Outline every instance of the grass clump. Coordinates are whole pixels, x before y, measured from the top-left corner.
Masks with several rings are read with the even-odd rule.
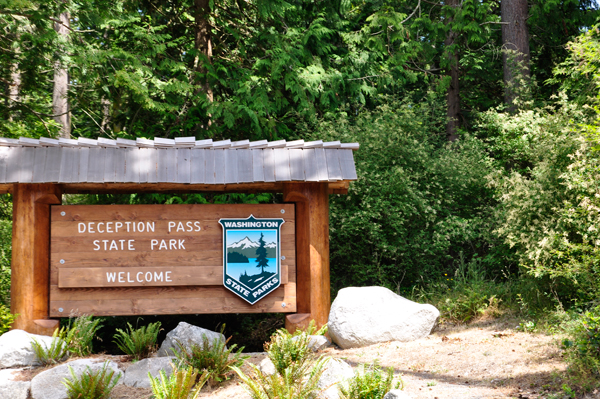
[[[354,377],[345,384],[340,384],[338,389],[340,394],[340,399],[381,399],[392,389],[393,381],[393,367],[383,370],[376,362],[369,366],[361,365],[357,370]],[[402,379],[396,384],[396,388],[403,388]]]
[[[69,365],[69,370],[71,377],[64,380],[63,383],[67,388],[68,399],[106,399],[110,398],[111,391],[116,385],[122,375],[115,376],[115,371],[108,368],[108,362],[105,362],[101,369],[94,371],[90,367],[78,377]]]
[[[197,399],[201,389],[209,378],[209,374],[206,370],[202,374],[198,375],[198,371],[190,367],[178,369],[174,367],[173,372],[170,377],[166,377],[165,371],[160,370],[159,377],[153,378],[149,372],[151,388],[155,399]]]
[[[216,339],[211,342],[208,337],[203,336],[203,340],[201,345],[194,343],[188,348],[177,341],[178,350],[174,350],[177,358],[179,367],[189,367],[199,372],[206,372],[208,376],[208,383],[211,386],[229,379],[232,373],[231,367],[238,367],[242,365],[244,360],[250,356],[242,356],[243,347],[236,350],[237,346],[235,344],[228,348],[227,347],[230,337],[224,342],[220,339]],[[224,328],[222,328],[221,333],[223,332]]]
[[[246,386],[246,389],[253,399],[312,399],[317,397],[321,390],[318,385],[319,380],[325,369],[325,365],[329,359],[323,356],[316,358],[308,346],[309,338],[309,333],[299,331],[293,335],[284,329],[279,329],[265,346],[268,356],[275,366],[275,374],[269,375],[264,373],[256,366],[250,363],[251,373],[247,375],[237,367],[232,367]]]
[[[156,344],[161,325],[160,321],[155,323],[151,323],[147,326],[143,326],[138,329],[133,329],[132,325],[128,322],[129,331],[127,332],[120,329],[116,329],[113,342],[117,345],[119,349],[136,360],[147,358],[151,354],[156,351],[157,346]]]

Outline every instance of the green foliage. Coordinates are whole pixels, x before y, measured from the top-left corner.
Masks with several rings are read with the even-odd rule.
[[[0,304],[0,335],[1,335],[9,330],[12,324],[16,319],[19,315],[14,315],[10,313],[10,309],[7,306]]]
[[[10,221],[0,220],[0,305],[10,306],[11,275],[11,267],[10,269],[12,252],[12,224]]]
[[[32,347],[37,359],[43,366],[52,365],[63,361],[68,355],[68,330],[64,327],[63,327],[54,331],[50,345],[48,345],[41,343],[35,338],[32,339]]]
[[[276,372],[271,375],[263,374],[258,367],[252,364],[248,365],[252,368],[250,375],[243,373],[239,367],[231,367],[245,384],[246,389],[253,399],[315,399],[319,393],[318,382],[325,369],[328,358],[322,356],[316,359],[308,347],[309,333],[298,331],[293,335],[281,328],[271,337],[271,341],[264,346],[268,356],[275,366]]]
[[[74,319],[72,327],[70,318],[67,337],[67,342],[68,350],[72,356],[77,356],[82,357],[90,355],[92,352],[92,339],[96,336],[98,331],[102,327],[98,318],[94,319],[92,315],[80,315]]]
[[[462,252],[468,262],[476,253],[490,269],[500,269],[501,261],[496,258],[499,247],[492,245],[493,239],[490,235],[489,209],[493,203],[492,192],[488,189],[486,177],[493,169],[481,142],[468,136],[459,142],[451,145],[445,141],[445,112],[436,95],[432,95],[418,104],[407,99],[400,101],[387,99],[389,103],[372,112],[365,111],[352,120],[344,116],[322,122],[313,136],[328,140],[360,143],[360,150],[354,153],[358,179],[351,184],[347,195],[332,196],[330,203],[330,241],[332,284],[334,289],[352,285],[382,285],[396,290],[402,285],[407,287],[455,270],[452,261]]]
[[[160,322],[156,322],[141,327],[135,330],[130,323],[127,323],[129,331],[125,331],[120,329],[116,329],[113,342],[117,345],[119,349],[136,360],[147,358],[156,350],[156,344],[161,324]]]
[[[198,371],[190,367],[179,369],[174,367],[173,373],[167,378],[163,370],[159,370],[159,377],[155,378],[149,374],[149,377],[152,391],[156,399],[197,399],[201,389],[209,377],[208,372],[204,371],[199,377]]]
[[[348,381],[347,384],[339,384],[340,397],[343,399],[382,399],[392,388],[394,376],[392,366],[384,371],[376,362],[366,367],[362,365],[358,367],[353,378]],[[399,379],[397,388],[402,386],[402,381]]]
[[[573,385],[580,387],[583,391],[588,391],[600,385],[600,307],[596,307],[590,311],[584,312],[580,317],[576,325],[569,332],[569,337],[562,340],[562,348],[565,352],[565,358],[569,364],[567,372],[569,380]]]
[[[178,350],[174,351],[178,361],[178,367],[183,368],[190,368],[204,374],[211,386],[229,379],[231,372],[231,367],[238,367],[242,365],[245,359],[250,356],[242,356],[243,347],[236,350],[237,346],[234,344],[227,348],[227,344],[229,339],[225,342],[217,338],[211,342],[208,337],[203,336],[202,346],[194,343],[188,349],[179,342],[177,342]],[[221,332],[225,329],[223,325]]]
[[[75,374],[74,370],[69,365],[70,378],[66,378],[63,383],[67,388],[68,399],[109,399],[112,390],[116,385],[120,379],[121,375],[114,376],[115,371],[108,368],[108,362],[105,362],[101,369],[94,371],[89,368],[79,376]]]

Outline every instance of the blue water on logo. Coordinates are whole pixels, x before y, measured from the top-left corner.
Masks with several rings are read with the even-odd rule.
[[[249,275],[254,275],[262,273],[262,269],[257,267],[256,258],[249,258],[249,263],[227,263],[227,274],[237,279],[245,272]],[[273,273],[277,272],[276,267],[276,258],[268,258],[268,267],[265,267],[265,272],[269,272]]]

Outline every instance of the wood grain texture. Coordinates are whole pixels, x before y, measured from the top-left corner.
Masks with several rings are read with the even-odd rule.
[[[48,301],[49,293],[49,265],[48,260],[50,253],[49,243],[50,213],[50,203],[60,203],[61,194],[58,185],[50,184],[16,184],[13,193],[13,219],[11,293],[11,312],[20,314],[11,328],[22,329],[31,333],[51,335],[53,331],[35,323],[34,320],[47,319],[49,315]]]
[[[70,306],[93,310],[98,315],[170,314],[183,312],[196,313],[218,313],[230,308],[232,312],[258,312],[267,311],[294,312],[296,293],[295,212],[293,204],[265,205],[237,205],[138,205],[56,206],[51,209],[52,226],[50,272],[50,307],[54,316],[65,314],[57,311]],[[222,298],[224,302],[231,301],[231,295],[223,285],[223,231],[217,220],[221,218],[247,218],[251,213],[257,218],[284,218],[285,222],[281,228],[281,255],[286,258],[282,263],[281,278],[283,286],[254,305],[235,301],[226,306],[222,304],[211,310],[202,299],[202,304],[196,304],[201,298]],[[177,285],[175,291],[163,291],[162,296],[149,296],[146,300],[155,302],[149,307],[158,309],[146,313],[134,304],[149,287]],[[179,303],[168,296],[180,289],[185,290],[185,295]],[[193,285],[209,289],[211,294],[206,297],[203,290],[189,290]],[[168,310],[161,302],[173,303],[173,310]],[[171,271],[170,282],[166,281],[166,271]],[[106,297],[106,289],[117,290]],[[184,306],[185,298],[194,305]],[[106,273],[111,273],[110,282]],[[116,298],[125,302],[115,302]]]

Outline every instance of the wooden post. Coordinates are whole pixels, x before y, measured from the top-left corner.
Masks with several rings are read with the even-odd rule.
[[[305,328],[311,320],[315,320],[318,328],[327,323],[331,304],[330,295],[329,244],[329,222],[328,183],[289,183],[284,186],[284,202],[296,202],[296,246],[297,288],[297,313],[286,317],[286,329],[292,333],[298,328]]]
[[[58,325],[58,320],[49,320],[49,265],[50,243],[50,204],[61,204],[61,192],[59,186],[54,184],[15,184],[13,191],[13,219],[11,293],[11,312],[19,315],[12,327],[14,329],[21,329],[31,333],[46,335],[51,335]]]

